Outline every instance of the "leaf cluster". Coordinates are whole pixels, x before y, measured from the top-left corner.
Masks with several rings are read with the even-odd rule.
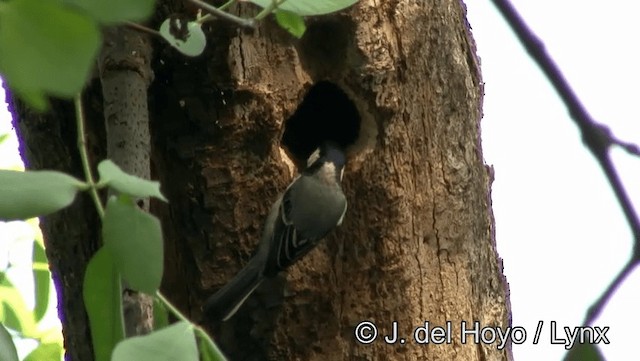
[[[136,29],[144,29],[163,38],[172,46],[187,56],[200,56],[206,45],[206,37],[201,28],[203,22],[214,17],[209,15],[185,23],[177,22],[172,18],[165,19],[158,32],[130,22],[141,21],[151,16],[156,0],[12,0],[0,2],[0,73],[12,90],[34,108],[42,111],[47,108],[47,96],[71,98],[82,90],[92,70],[102,42],[100,27],[122,24],[136,25]],[[304,16],[320,15],[338,11],[354,4],[358,0],[250,0],[264,9],[254,19],[244,19],[222,11],[239,0],[232,0],[218,9],[201,1],[191,0],[216,16],[235,21],[243,26],[253,26],[254,22],[274,12],[277,23],[296,37],[301,37],[305,32]]]
[[[206,334],[197,326],[189,321],[158,294],[163,272],[163,242],[160,222],[156,217],[140,209],[134,200],[141,198],[152,197],[163,201],[167,201],[160,191],[159,183],[138,178],[124,172],[110,160],[104,160],[98,166],[99,179],[97,183],[85,182],[65,174],[53,171],[21,171],[0,170],[0,220],[13,220],[35,217],[57,211],[70,205],[79,191],[108,188],[115,194],[108,199],[103,216],[102,239],[104,244],[92,258],[88,264],[83,286],[83,296],[90,323],[96,360],[198,360],[199,354],[208,355],[208,360],[221,360],[225,358]],[[163,302],[156,302],[154,313],[156,317],[155,331],[148,335],[125,339],[121,297],[123,279],[130,289],[156,296]],[[2,318],[3,326],[0,331],[0,343],[4,345],[3,350],[8,353],[4,359],[18,360],[10,335],[4,327],[29,335],[34,335],[34,320],[39,320],[47,309],[41,296],[37,298],[32,318],[23,316],[30,314],[16,296],[7,297]],[[62,350],[43,343],[36,349],[38,360],[59,359]],[[181,321],[168,327],[165,306],[177,314]],[[42,246],[34,248],[34,261],[46,263]],[[18,291],[3,277],[0,287],[10,295]],[[35,274],[37,288],[45,288],[41,274]],[[35,293],[48,295],[48,290]],[[43,278],[48,282],[48,271]],[[198,343],[196,337],[205,340]]]

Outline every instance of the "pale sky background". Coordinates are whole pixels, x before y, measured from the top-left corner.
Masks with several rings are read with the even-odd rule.
[[[514,345],[515,360],[561,360],[565,351],[562,345],[550,345],[550,321],[556,321],[559,327],[580,325],[587,309],[611,281],[629,257],[632,247],[632,238],[624,217],[604,176],[595,160],[582,144],[577,130],[564,107],[538,68],[532,63],[489,0],[467,0],[468,16],[478,48],[485,85],[483,144],[486,163],[494,165],[493,206],[495,215],[498,250],[504,261],[504,271],[510,286],[514,326],[523,326],[528,333],[523,345]],[[609,125],[615,136],[640,145],[640,121],[637,110],[640,77],[637,17],[640,5],[631,0],[592,1],[566,0],[519,1],[512,1],[531,27],[543,41],[596,121]],[[607,335],[611,343],[599,346],[608,360],[626,360],[637,352],[637,327],[640,317],[637,306],[640,299],[640,275],[636,271],[624,283],[594,325],[611,327]],[[640,160],[617,150],[613,158],[636,206],[640,206]],[[8,233],[20,233],[22,239],[31,239],[28,228],[16,223],[0,224],[0,267],[6,266]],[[17,143],[14,137],[0,145],[0,168],[15,166],[19,161],[16,152]],[[0,101],[0,135],[11,129],[4,106]],[[545,321],[539,344],[533,346],[532,341],[538,321]],[[14,250],[11,254],[12,261],[25,262],[17,260],[24,251]]]

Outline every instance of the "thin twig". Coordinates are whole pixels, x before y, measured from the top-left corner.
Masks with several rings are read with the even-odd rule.
[[[258,21],[261,20],[271,13],[276,9],[283,3],[287,0],[272,0],[269,6],[265,8],[253,18]]]
[[[235,3],[238,0],[229,0],[224,4],[218,7],[217,9],[221,11],[223,11],[225,10]]]
[[[222,352],[213,341],[211,338],[202,327],[198,326],[194,328],[196,332],[200,338],[204,339],[211,349],[215,350],[216,353],[221,356],[224,357]]]
[[[182,321],[183,321],[191,323],[191,321],[183,314],[167,299],[164,296],[160,291],[156,291],[156,297],[166,306],[173,315]]]
[[[211,14],[207,14],[205,15],[197,18],[196,21],[198,23],[203,24],[208,21],[215,19],[215,18],[216,17]],[[229,0],[224,4],[216,8],[219,9],[217,10],[224,11],[225,10],[234,4],[234,3],[239,0]]]
[[[634,269],[638,265],[634,258],[631,258],[626,264],[625,266],[619,273],[596,302],[588,309],[584,320],[583,325],[587,326],[591,325],[594,320],[599,316],[604,307],[618,288]]]
[[[104,209],[97,191],[97,185],[92,174],[88,157],[84,123],[85,123],[81,94],[79,94],[74,98],[75,112],[76,110],[77,133],[77,145],[79,149],[82,164],[85,177],[90,187],[89,192],[95,204],[96,209],[100,218],[104,218]]]
[[[154,36],[158,36],[161,37],[161,34],[157,31],[137,23],[131,22],[127,21],[129,22],[125,22],[125,25],[136,30],[147,33]]]
[[[190,1],[208,12],[220,18],[234,22],[243,27],[254,28],[255,26],[255,21],[252,19],[247,19],[236,16],[221,10],[209,4],[199,0],[188,0]]]
[[[182,321],[190,323],[193,327],[198,336],[205,340],[210,347],[214,350],[220,355],[223,355],[217,346],[203,328],[194,324],[183,314],[167,299],[164,296],[160,291],[156,291],[156,296],[169,310],[175,316]]]
[[[640,148],[638,145],[628,142],[626,142],[616,138],[612,138],[612,142],[622,148],[631,155],[640,156]]]
[[[593,154],[602,168],[609,182],[624,213],[634,238],[634,252],[632,258],[595,304],[589,309],[585,322],[590,323],[595,319],[618,286],[626,276],[640,261],[640,222],[636,211],[620,179],[617,171],[612,163],[608,152],[611,145],[616,144],[621,145],[629,151],[638,150],[627,144],[614,139],[606,127],[595,122],[572,89],[555,63],[547,53],[543,43],[528,27],[508,0],[493,0],[494,4],[506,20],[526,50],[543,71],[567,107],[572,118],[581,131],[583,142]]]

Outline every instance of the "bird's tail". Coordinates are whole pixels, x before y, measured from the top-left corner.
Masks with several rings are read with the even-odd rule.
[[[204,306],[204,319],[213,322],[225,321],[232,317],[244,302],[259,285],[263,279],[262,271],[263,263],[258,261],[256,256],[249,261],[249,262],[236,276],[207,300]]]

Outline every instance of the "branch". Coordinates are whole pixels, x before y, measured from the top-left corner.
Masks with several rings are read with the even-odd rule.
[[[594,121],[562,74],[558,67],[547,53],[543,43],[528,27],[508,0],[493,0],[494,4],[512,29],[528,53],[543,71],[568,109],[571,117],[581,131],[583,141],[599,163],[609,182],[624,213],[634,238],[634,249],[632,258],[595,304],[588,310],[585,324],[591,323],[600,312],[619,285],[633,268],[640,262],[640,222],[636,211],[620,179],[617,171],[612,163],[608,152],[611,146],[616,144],[621,146],[630,153],[640,154],[637,146],[623,142],[614,138],[607,127]]]
[[[143,25],[128,21],[124,23],[124,25],[130,28],[155,36],[163,38],[162,37],[162,35],[157,31],[153,29],[147,27]]]
[[[150,179],[151,141],[149,127],[148,94],[147,90],[151,82],[153,72],[150,67],[152,50],[146,34],[123,27],[112,27],[104,30],[104,45],[97,61],[103,96],[105,125],[107,140],[107,156],[125,172],[144,179]],[[126,331],[127,336],[146,334],[152,331],[153,318],[152,314],[153,300],[150,296],[129,290],[125,283],[126,290],[122,297]],[[143,198],[139,204],[144,211],[149,211],[149,198]]]
[[[637,261],[635,258],[631,258],[626,264],[625,266],[619,273],[611,284],[607,288],[597,301],[588,309],[584,320],[583,325],[587,326],[592,324],[592,323],[600,314],[606,304],[607,304],[611,297],[622,283],[634,269],[637,265]]]

